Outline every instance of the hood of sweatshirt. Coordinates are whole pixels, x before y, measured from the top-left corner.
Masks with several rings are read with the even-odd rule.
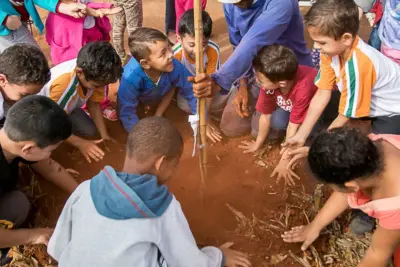
[[[91,180],[90,187],[90,191],[93,202],[98,213],[111,219],[122,220],[134,218],[153,218],[161,216],[168,207],[172,200],[172,195],[165,185],[158,185],[157,177],[150,175],[140,175],[117,172],[110,166],[106,166],[102,171]]]

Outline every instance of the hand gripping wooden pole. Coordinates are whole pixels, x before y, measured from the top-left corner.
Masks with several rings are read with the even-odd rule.
[[[200,166],[202,187],[204,188],[205,182],[205,178],[207,175],[207,171],[206,167],[207,163],[207,151],[206,120],[206,99],[201,97],[198,101],[197,108],[199,115],[199,132],[198,136],[199,140],[200,156]],[[204,73],[203,50],[203,30],[202,15],[201,0],[194,0],[194,15],[195,37],[195,44],[196,66],[196,75]]]

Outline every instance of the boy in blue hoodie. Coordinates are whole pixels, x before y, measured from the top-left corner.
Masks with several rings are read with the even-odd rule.
[[[189,266],[204,267],[237,266],[249,267],[251,265],[245,254],[228,249],[231,244],[225,244],[219,248],[213,247],[198,248],[179,203],[164,184],[178,163],[183,150],[183,141],[179,132],[167,119],[160,117],[148,117],[137,123],[128,136],[125,163],[120,173],[108,165],[93,179],[82,183],[67,201],[48,246],[48,253],[59,262],[59,266],[94,266],[99,267],[120,266],[151,267],[162,266],[185,267]]]
[[[192,75],[179,61],[173,58],[173,52],[169,45],[167,36],[158,30],[149,28],[138,28],[129,36],[129,46],[132,57],[125,67],[118,92],[118,105],[120,120],[128,133],[139,120],[137,113],[139,103],[147,106],[146,109],[150,109],[155,108],[155,116],[162,116],[168,106],[171,99],[176,88],[179,89],[179,93],[187,100],[193,114],[196,114],[197,99],[193,96],[192,84],[188,81],[188,77]]]

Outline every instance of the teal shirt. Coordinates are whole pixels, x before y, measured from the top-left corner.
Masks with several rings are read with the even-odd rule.
[[[39,14],[35,6],[36,5],[47,10],[51,12],[56,12],[56,8],[59,0],[24,0],[25,7],[34,23],[34,24],[38,29],[41,34],[44,28],[43,22],[42,22]],[[7,28],[3,23],[6,17],[10,15],[14,15],[21,16],[15,9],[12,5],[9,0],[0,0],[0,23],[1,21],[0,30],[0,36],[9,35],[12,31]]]

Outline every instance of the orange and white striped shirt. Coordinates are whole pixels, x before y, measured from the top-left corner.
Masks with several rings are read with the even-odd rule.
[[[215,73],[220,67],[220,50],[217,44],[209,40],[203,56],[205,72],[210,75]],[[177,43],[173,48],[174,58],[181,62],[189,71],[194,76],[196,72],[196,67],[195,60],[193,60],[185,53],[181,44]]]
[[[341,93],[341,97],[339,107],[339,113],[351,118],[389,116],[400,115],[400,67],[375,49],[367,44],[357,36],[348,58],[345,63],[341,65],[339,56],[332,57],[321,55],[320,71],[315,79],[315,83],[319,89],[326,90],[332,90],[336,84]]]
[[[64,62],[56,66],[51,69],[51,79],[43,88],[39,94],[46,96],[50,98],[59,105],[69,114],[76,108],[80,108],[84,106],[88,100],[96,102],[101,102],[104,98],[104,91],[95,90],[91,89],[87,89],[85,94],[80,84],[77,76],[75,72],[76,66],[76,59],[68,61]]]

